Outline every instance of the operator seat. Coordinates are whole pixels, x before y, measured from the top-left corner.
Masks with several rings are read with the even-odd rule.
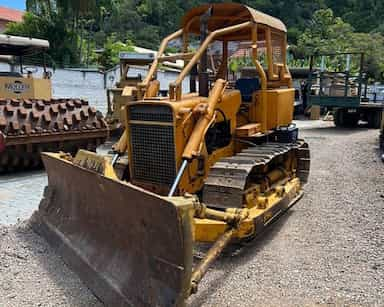
[[[237,78],[235,85],[235,89],[237,89],[241,92],[242,102],[252,102],[252,93],[261,89],[259,78],[239,78],[238,80]]]

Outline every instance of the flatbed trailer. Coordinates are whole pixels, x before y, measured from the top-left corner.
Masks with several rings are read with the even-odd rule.
[[[315,105],[332,110],[334,115],[334,122],[336,126],[345,127],[356,127],[360,119],[368,123],[368,127],[378,129],[381,123],[384,104],[384,100],[371,99],[367,96],[368,82],[367,74],[364,71],[364,53],[338,53],[336,54],[328,54],[312,55],[310,61],[310,69],[308,81],[310,90],[308,94],[308,100],[310,105]],[[327,64],[337,65],[338,69],[334,70],[327,70]],[[318,59],[321,59],[320,69],[316,68]],[[345,63],[340,62],[344,57]]]

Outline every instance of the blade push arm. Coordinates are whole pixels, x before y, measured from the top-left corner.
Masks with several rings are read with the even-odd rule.
[[[207,130],[214,119],[214,116],[217,103],[219,102],[224,91],[227,83],[224,79],[218,79],[212,89],[207,102],[202,104],[198,106],[200,114],[200,118],[198,119],[192,132],[187,143],[182,156],[183,161],[169,193],[168,196],[173,196],[181,179],[184,172],[187,167],[188,163],[194,159],[199,153]]]
[[[216,106],[220,99],[226,86],[226,81],[222,79],[218,79],[215,84],[208,98],[207,103],[199,106],[201,109],[201,114],[195,126],[184,150],[182,158],[185,160],[191,160],[200,152],[201,146],[207,130],[209,127],[214,117]]]

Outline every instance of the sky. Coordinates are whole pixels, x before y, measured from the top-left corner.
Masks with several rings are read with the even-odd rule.
[[[0,0],[0,6],[4,6],[6,7],[13,8],[21,10],[25,10],[25,0]]]

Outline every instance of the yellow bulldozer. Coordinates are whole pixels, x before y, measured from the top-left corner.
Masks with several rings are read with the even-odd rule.
[[[105,119],[112,135],[119,134],[124,130],[124,108],[129,102],[137,100],[137,86],[142,80],[142,75],[133,76],[127,75],[133,66],[145,67],[153,62],[155,54],[149,53],[120,52],[119,56],[120,60],[120,80],[116,83],[115,87],[107,90],[107,113]]]
[[[43,158],[49,181],[39,208],[32,218],[33,228],[55,246],[66,262],[80,277],[96,296],[108,306],[179,306],[184,304],[186,299],[198,290],[198,285],[212,263],[231,242],[250,240],[300,199],[303,185],[307,181],[310,164],[309,146],[297,137],[297,129],[291,125],[294,101],[294,90],[290,73],[286,63],[286,28],[282,21],[235,2],[198,6],[184,16],[180,29],[163,40],[146,78],[137,86],[138,100],[128,103],[124,109],[125,131],[116,148],[117,152],[113,159],[82,150],[75,156],[53,153],[44,153]],[[170,83],[168,97],[158,96],[155,76],[159,63],[171,60],[164,53],[169,41],[180,38],[183,45],[180,53],[171,57],[184,60],[186,64],[175,81]],[[250,55],[254,65],[254,77],[241,79],[231,78],[228,72],[228,61],[238,42],[250,42]],[[199,263],[193,265],[193,250],[200,241],[213,244]],[[221,64],[215,74],[207,68],[209,53],[221,50]],[[113,168],[119,163],[119,155],[127,155],[126,173],[118,175]],[[200,37],[200,44],[196,50],[191,51],[189,42]],[[190,75],[190,89],[182,89],[182,80]]]
[[[88,102],[81,99],[52,99],[52,87],[49,73],[46,68],[45,63],[41,78],[35,76],[36,72],[30,67],[24,66],[24,59],[38,53],[42,54],[49,46],[49,42],[44,40],[0,34],[0,55],[19,60],[17,71],[0,71],[0,173],[16,170],[24,170],[39,167],[41,163],[41,152],[46,151],[75,153],[81,148],[94,151],[98,145],[104,142],[108,135],[108,128],[101,114],[88,104]]]

